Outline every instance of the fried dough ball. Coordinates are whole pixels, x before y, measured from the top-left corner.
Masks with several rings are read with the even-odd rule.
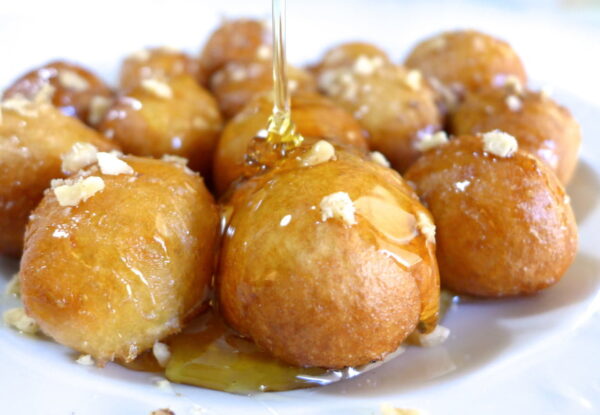
[[[517,146],[516,140],[510,135],[497,131],[478,136],[461,136],[424,154],[408,171],[404,177],[416,185],[417,192],[432,212],[437,228],[437,254],[442,282],[445,287],[458,293],[489,297],[499,297],[532,294],[557,282],[563,275],[574,259],[577,248],[577,230],[569,199],[556,175],[543,163],[528,153],[520,149],[513,153]]]
[[[220,309],[229,324],[280,359],[292,365],[337,368],[360,365],[380,359],[396,349],[418,324],[425,331],[433,329],[437,320],[439,285],[435,255],[434,226],[428,212],[398,174],[390,169],[339,149],[334,152],[316,150],[332,145],[297,148],[281,165],[263,175],[252,178],[238,187],[225,207],[228,221],[224,234],[217,281]]]
[[[203,81],[207,81],[215,72],[231,62],[252,62],[257,60],[270,61],[272,54],[272,32],[264,21],[243,18],[241,19],[227,20],[211,34],[200,55],[199,60],[200,65],[199,78]]]
[[[29,214],[42,198],[43,191],[49,186],[51,179],[65,177],[61,171],[61,155],[69,151],[75,143],[89,143],[104,151],[119,148],[97,132],[87,127],[78,120],[63,114],[48,102],[29,101],[20,96],[1,102],[0,143],[0,254],[19,255],[21,251],[25,229]]]
[[[450,130],[455,134],[473,134],[500,129],[516,137],[521,148],[530,152],[549,165],[564,184],[568,183],[576,168],[581,141],[581,132],[578,124],[569,111],[555,102],[544,93],[533,92],[517,88],[486,89],[476,93],[467,94],[465,100],[450,116],[449,122]]]
[[[228,62],[223,68],[214,73],[210,81],[210,88],[219,103],[220,108],[226,119],[233,117],[247,105],[253,97],[263,92],[272,91],[273,85],[272,63],[268,61],[253,61],[239,62]],[[312,92],[316,91],[316,82],[310,73],[302,69],[288,66],[287,70],[288,84],[291,94],[300,91]]]
[[[273,102],[271,93],[258,96],[238,115],[228,122],[220,138],[215,152],[213,176],[218,193],[223,194],[230,184],[242,175],[244,169],[245,155],[252,140],[267,126],[269,118],[272,114]],[[318,137],[338,144],[350,146],[365,154],[368,149],[368,145],[361,127],[351,115],[328,99],[316,93],[301,92],[292,97],[291,104],[292,119],[296,126],[297,132],[306,137]]]
[[[508,76],[514,76],[522,83],[526,83],[526,73],[520,58],[509,44],[501,40],[480,32],[472,30],[458,30],[443,33],[420,42],[406,58],[405,65],[419,70],[434,83],[439,82],[460,96],[466,91],[473,91],[483,87],[493,87],[498,80]]]
[[[207,296],[215,256],[218,221],[216,205],[198,175],[176,163],[130,156],[119,161],[97,166],[62,183],[57,183],[46,192],[27,229],[25,247],[20,269],[21,295],[28,315],[35,319],[44,333],[61,343],[102,362],[118,359],[130,361],[161,339],[180,330],[184,321],[194,315],[202,305]],[[90,194],[89,187],[80,188],[82,199],[64,199],[66,191],[59,193],[59,189],[85,184],[86,180],[100,181],[103,186]],[[102,174],[108,168],[113,169],[112,174]]]
[[[160,157],[166,154],[172,154],[187,158],[191,168],[205,175],[210,174],[213,151],[222,127],[222,121],[215,99],[189,75],[182,75],[165,81],[158,79],[147,79],[125,96],[120,97],[111,108],[100,125],[100,129],[106,136],[111,137],[120,144],[125,152],[137,155]]]
[[[14,97],[18,94],[30,99],[34,98],[44,86],[50,84],[54,91],[50,91],[52,103],[65,114],[76,117],[90,125],[95,125],[99,121],[100,115],[113,97],[111,89],[97,76],[80,65],[63,61],[54,61],[24,75],[13,83],[4,93],[4,99]]]
[[[405,171],[421,154],[419,143],[423,135],[430,134],[440,129],[442,124],[441,115],[436,105],[434,92],[422,78],[420,72],[387,63],[385,59],[378,55],[372,58],[365,55],[358,55],[352,64],[346,64],[318,71],[318,85],[323,92],[341,106],[352,113],[369,133],[371,149],[379,151],[387,157],[394,168],[401,172]],[[344,50],[343,45],[329,52],[326,56],[335,56],[336,50]]]
[[[146,79],[156,79],[167,80],[182,75],[189,75],[195,77],[198,71],[198,62],[194,59],[182,51],[168,47],[159,47],[141,50],[130,55],[124,60],[121,68],[119,84],[121,90],[127,92],[141,85],[142,81]]]

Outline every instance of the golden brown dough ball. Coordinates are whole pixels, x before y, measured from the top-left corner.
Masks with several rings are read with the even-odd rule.
[[[418,194],[431,211],[437,227],[437,256],[443,286],[458,293],[489,297],[496,297],[532,294],[557,282],[563,275],[574,259],[577,248],[577,230],[569,199],[556,175],[543,163],[524,150],[516,150],[516,140],[512,136],[496,131],[479,136],[461,136],[424,154],[406,173],[405,178],[414,183]]]
[[[210,88],[219,103],[220,108],[226,119],[233,117],[247,105],[253,97],[263,92],[272,91],[273,85],[272,63],[268,61],[248,61],[246,62],[229,62],[221,69],[214,73],[210,81]],[[302,69],[288,66],[287,70],[288,84],[291,94],[300,91],[316,92],[316,82],[310,73]]]
[[[248,336],[275,356],[292,365],[336,368],[359,365],[380,359],[397,348],[418,324],[426,331],[435,328],[439,298],[439,284],[435,254],[434,227],[429,214],[413,192],[396,172],[338,148],[334,153],[323,151],[325,143],[315,155],[316,145],[295,150],[282,165],[261,176],[254,177],[237,188],[225,208],[228,218],[223,240],[217,282],[220,309],[228,322],[242,334]]]
[[[530,152],[549,165],[564,184],[568,183],[576,169],[581,140],[581,132],[578,124],[569,111],[555,102],[544,93],[528,91],[518,88],[509,88],[488,89],[475,93],[467,94],[464,101],[450,116],[449,123],[451,131],[455,134],[473,134],[500,129],[516,137],[521,148]]]
[[[241,112],[227,124],[220,138],[215,152],[213,176],[218,193],[223,194],[232,182],[241,177],[244,170],[245,155],[252,140],[266,127],[273,108],[272,94],[263,94],[258,96]],[[361,127],[351,115],[328,99],[316,93],[305,92],[294,95],[291,100],[292,118],[298,132],[305,137],[318,137],[338,144],[347,145],[363,152],[368,151],[368,145]]]
[[[264,21],[243,18],[239,19],[226,20],[210,36],[199,57],[200,69],[200,80],[208,80],[214,72],[220,69],[230,62],[250,62],[258,60],[270,61],[272,54],[272,34],[270,29]]]
[[[181,330],[183,322],[197,312],[207,297],[216,247],[218,216],[216,207],[201,178],[180,164],[157,160],[133,157],[113,158],[69,179],[47,191],[28,226],[20,273],[22,299],[28,315],[35,319],[44,333],[61,343],[102,362],[118,359],[130,361],[164,337]]]
[[[111,89],[95,74],[79,65],[62,61],[54,61],[24,75],[14,82],[3,94],[5,100],[18,94],[30,99],[34,98],[45,85],[51,85],[54,89],[49,91],[52,103],[67,115],[76,117],[90,125],[96,125],[103,111],[113,97]]]
[[[141,50],[130,55],[124,60],[121,68],[119,85],[121,90],[126,92],[131,90],[140,85],[144,79],[157,79],[167,80],[182,75],[188,75],[196,77],[198,69],[198,62],[194,59],[182,51],[168,47],[159,47]]]
[[[421,42],[411,51],[405,62],[406,66],[420,70],[424,75],[440,88],[444,86],[460,96],[466,91],[472,91],[484,87],[493,87],[497,81],[509,76],[514,76],[522,83],[526,83],[526,73],[521,60],[512,47],[504,41],[474,30],[458,30],[442,33]]]
[[[321,91],[351,113],[369,133],[371,149],[379,151],[387,157],[394,168],[401,172],[405,171],[421,154],[419,143],[423,135],[428,135],[440,129],[442,122],[441,115],[436,105],[434,93],[418,71],[387,63],[384,58],[377,56],[372,58],[365,55],[358,55],[352,65],[344,65],[318,71],[318,84]]]
[[[65,176],[61,171],[61,155],[69,151],[75,143],[89,143],[101,150],[108,151],[119,147],[76,119],[65,115],[46,101],[29,101],[20,96],[2,101],[1,105],[0,139],[0,253],[14,255],[19,255],[22,249],[23,237],[29,214],[42,198],[43,191],[49,186],[51,179]]]
[[[213,151],[222,127],[222,121],[215,99],[189,75],[182,75],[168,80],[154,79],[147,79],[125,96],[120,97],[110,109],[100,126],[100,130],[107,136],[112,138],[122,146],[124,152],[142,156],[160,157],[166,154],[172,154],[187,158],[191,168],[205,175],[210,174]]]

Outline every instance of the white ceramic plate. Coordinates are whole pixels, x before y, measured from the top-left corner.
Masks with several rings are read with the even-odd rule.
[[[344,413],[367,414],[376,413],[381,402],[390,402],[398,406],[428,409],[432,413],[454,413],[452,407],[464,414],[497,413],[494,406],[468,403],[492,377],[509,370],[517,373],[519,368],[555,342],[568,337],[599,307],[600,263],[597,247],[600,243],[600,142],[600,109],[568,94],[557,94],[557,99],[569,107],[582,124],[584,139],[581,161],[569,191],[580,227],[580,251],[574,264],[560,284],[533,298],[464,303],[452,308],[444,322],[452,331],[450,338],[443,346],[430,349],[411,348],[398,358],[373,371],[354,379],[325,387],[292,392],[264,394],[250,397],[233,395],[181,385],[173,385],[173,391],[157,389],[151,375],[130,371],[113,364],[101,369],[74,364],[74,353],[54,343],[24,336],[0,325],[0,402],[4,413],[27,414],[146,414],[155,409],[169,407],[179,415],[191,414],[195,410],[218,414],[242,413]],[[79,7],[61,0],[50,10],[36,10],[44,5],[29,1],[23,8],[0,14],[0,39],[12,39],[5,47],[12,59],[0,66],[0,85],[6,84],[25,69],[57,56],[69,57],[85,63],[110,79],[115,75],[120,55],[148,44],[173,44],[197,49],[210,28],[218,22],[217,5],[181,2],[121,5],[116,1],[107,1],[100,11],[78,10],[57,14],[61,6]],[[487,13],[478,8],[441,8],[443,13],[430,16],[428,7],[407,7],[386,2],[376,5],[357,1],[332,3],[306,2],[306,10],[290,3],[290,55],[300,61],[317,57],[324,46],[343,39],[369,39],[385,46],[397,56],[421,36],[439,29],[458,26],[480,27],[510,39],[532,67],[539,67],[544,60],[534,49],[526,35],[531,29],[532,21],[509,13]],[[17,262],[0,257],[0,292],[17,267]],[[268,15],[268,0],[258,10],[244,3],[228,6],[222,10]],[[504,401],[519,383],[516,379],[491,396]],[[0,294],[0,311],[15,305],[14,300]],[[572,363],[589,357],[577,356],[577,345],[573,345]],[[172,22],[164,17],[175,15],[182,21]],[[544,400],[544,396],[537,392],[530,398]],[[561,85],[560,78],[543,79]],[[426,31],[421,22],[429,15]],[[133,28],[131,15],[139,19]],[[327,19],[334,11],[337,18]],[[301,28],[303,39],[296,35]],[[512,31],[505,30],[510,21]],[[157,33],[157,25],[164,29]]]

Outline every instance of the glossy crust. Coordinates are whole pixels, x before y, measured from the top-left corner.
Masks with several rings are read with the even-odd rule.
[[[268,61],[256,61],[229,62],[221,69],[214,73],[210,81],[210,89],[214,93],[222,112],[226,119],[233,117],[247,105],[253,97],[261,93],[272,91],[273,85],[272,63]],[[287,73],[289,89],[292,94],[298,91],[312,92],[316,91],[316,82],[310,73],[302,69],[288,66]]]
[[[210,93],[198,84],[194,78],[188,75],[182,75],[166,81],[156,80],[171,90],[171,96],[161,96],[151,89],[140,86],[135,88],[126,95],[119,98],[111,108],[100,125],[100,129],[106,136],[111,137],[121,145],[124,152],[142,156],[160,157],[166,154],[177,155],[188,159],[191,168],[205,175],[211,172],[212,155],[222,127],[222,121],[216,102]]]
[[[223,194],[232,182],[241,177],[244,170],[245,155],[252,140],[262,130],[267,126],[273,107],[271,94],[263,94],[258,96],[241,112],[228,122],[219,140],[215,154],[213,177],[218,193]],[[305,137],[315,137],[322,138],[335,143],[350,146],[364,153],[368,150],[368,144],[360,124],[347,112],[328,99],[317,93],[297,93],[292,99],[292,119],[296,126],[298,132]]]
[[[140,85],[141,81],[145,79],[158,79],[167,80],[182,75],[188,75],[195,77],[198,71],[198,61],[179,50],[167,47],[158,47],[142,50],[134,53],[128,56],[123,62],[120,73],[119,87],[121,91],[129,91]]]
[[[446,85],[459,94],[465,91],[472,91],[484,87],[493,87],[498,80],[510,75],[514,76],[524,84],[526,80],[526,73],[520,58],[508,43],[483,33],[472,30],[457,30],[449,32],[445,32],[420,42],[411,52],[404,62],[406,66],[420,70],[426,77],[435,79]]]
[[[425,154],[410,168],[405,177],[416,185],[417,191],[432,213],[437,227],[437,254],[443,286],[458,293],[489,297],[496,297],[532,294],[557,282],[563,275],[574,259],[577,249],[577,229],[569,200],[558,178],[544,163],[522,150],[507,158],[484,153],[481,137],[462,136]]]
[[[113,97],[113,92],[101,79],[90,71],[77,64],[61,61],[53,61],[24,75],[15,81],[3,94],[4,100],[19,94],[32,99],[44,85],[49,84],[55,89],[52,98],[52,103],[66,115],[74,116],[88,124],[93,125],[93,118],[90,114],[93,98],[100,97],[109,100]]]
[[[220,69],[230,62],[249,62],[259,60],[270,61],[272,48],[272,32],[264,21],[252,19],[235,19],[226,21],[212,33],[200,54],[199,61],[200,65],[199,72],[199,79],[206,84],[215,71]]]
[[[294,365],[336,368],[359,365],[380,359],[397,348],[415,328],[420,319],[428,330],[436,326],[439,295],[439,285],[434,243],[423,234],[422,225],[431,223],[430,215],[396,172],[338,149],[335,160],[308,167],[300,167],[301,150],[271,172],[248,181],[238,188],[225,208],[230,220],[224,234],[217,282],[221,311],[231,325],[282,360]],[[355,203],[357,224],[349,225],[337,217],[323,221],[320,205],[323,198],[337,192],[346,192]],[[286,225],[284,218],[291,214]]]
[[[464,101],[450,116],[449,123],[451,131],[455,134],[471,134],[500,129],[516,137],[521,148],[530,152],[549,165],[564,184],[569,182],[576,168],[581,141],[581,132],[578,124],[569,111],[542,93],[528,91],[518,94],[505,89],[488,89],[467,95]],[[508,104],[515,105],[512,110]]]
[[[179,165],[157,160],[126,156],[125,161],[134,169],[135,175],[101,175],[96,166],[90,169],[90,175],[103,177],[105,188],[74,207],[60,207],[52,190],[47,191],[28,226],[20,273],[22,299],[28,314],[36,320],[44,333],[61,343],[103,362],[117,358],[129,361],[164,337],[180,330],[184,320],[192,316],[206,298],[214,261],[218,223],[217,209],[201,178]]]
[[[344,59],[345,64],[335,65],[330,68],[323,64],[324,69],[318,71],[318,83],[320,90],[341,106],[353,114],[370,135],[370,148],[383,153],[397,171],[404,172],[420,155],[417,144],[422,134],[433,133],[442,127],[442,118],[435,101],[436,97],[432,89],[417,71],[410,71],[402,66],[392,65],[379,55],[372,57],[359,54],[353,62]],[[324,56],[335,56],[336,48]],[[343,51],[344,45],[340,45],[338,49]]]
[[[78,120],[63,114],[56,108],[47,103],[31,104],[25,115],[14,110],[2,109],[2,121],[0,127],[0,254],[20,255],[25,229],[29,214],[42,198],[43,191],[49,186],[51,179],[64,177],[61,171],[61,155],[69,151],[73,145],[78,142],[94,144],[99,150],[108,151],[119,147],[95,131],[87,127]]]

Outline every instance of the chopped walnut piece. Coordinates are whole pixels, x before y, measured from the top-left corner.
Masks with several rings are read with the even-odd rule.
[[[105,185],[103,179],[97,176],[91,176],[84,178],[81,177],[76,180],[66,180],[56,179],[51,181],[52,188],[55,195],[60,206],[76,206],[80,201],[85,201],[98,192],[104,189]]]
[[[61,167],[62,173],[69,174],[76,172],[85,167],[96,162],[97,160],[97,148],[93,145],[89,143],[77,142],[71,148],[68,152],[61,155],[62,164]]]
[[[92,366],[96,363],[95,362],[92,356],[88,354],[87,354],[79,356],[76,360],[76,363],[85,366]]]
[[[151,93],[157,97],[164,99],[169,99],[173,97],[173,92],[170,86],[166,83],[162,81],[155,79],[144,79],[141,83],[142,88]]]
[[[482,137],[484,142],[484,151],[501,157],[510,157],[518,150],[518,144],[516,139],[510,134],[497,130],[485,133]]]
[[[448,142],[448,137],[445,131],[439,131],[430,135],[429,133],[421,135],[420,140],[415,143],[415,147],[420,151],[424,152],[443,144]]]
[[[418,91],[421,88],[422,84],[422,73],[418,70],[413,69],[408,72],[404,80],[404,81],[409,88],[414,91]]]
[[[311,148],[302,158],[303,165],[308,166],[312,166],[326,162],[335,158],[335,150],[334,146],[325,140],[318,140]]]
[[[103,174],[109,175],[130,174],[134,174],[134,171],[132,167],[121,159],[119,159],[117,155],[113,153],[99,152],[97,154],[98,162],[100,169]]]
[[[167,364],[171,357],[171,353],[169,348],[166,344],[159,342],[155,342],[152,349],[153,354],[160,366],[164,368]]]
[[[97,95],[91,99],[90,104],[90,109],[87,122],[92,125],[96,125],[100,123],[109,109],[112,104],[112,99],[103,96]]]
[[[369,156],[370,160],[384,167],[390,167],[390,164],[386,157],[380,152],[378,151],[372,151]]]
[[[512,111],[516,112],[521,110],[522,108],[522,103],[521,99],[517,96],[512,94],[508,96],[507,97],[505,101],[508,108]]]
[[[34,334],[38,332],[39,328],[35,320],[27,315],[23,307],[18,307],[7,310],[3,313],[3,320],[8,326],[13,328],[21,332],[28,334]]]
[[[355,211],[355,207],[348,193],[344,192],[336,192],[324,197],[319,204],[322,214],[321,219],[326,222],[329,218],[337,218],[342,219],[344,223],[350,226],[356,224]]]
[[[74,71],[65,69],[58,70],[58,78],[60,85],[66,88],[77,92],[81,92],[87,90],[90,86],[88,81]]]

